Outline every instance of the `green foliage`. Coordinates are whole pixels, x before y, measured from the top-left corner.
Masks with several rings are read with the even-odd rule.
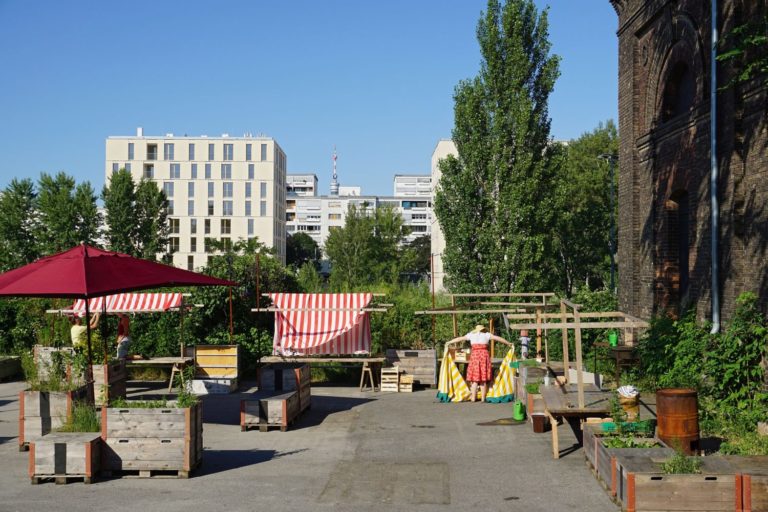
[[[605,437],[602,441],[605,447],[610,448],[651,448],[659,445],[656,441],[640,439],[630,435],[623,435],[621,436],[611,436]]]
[[[525,386],[526,392],[529,394],[539,394],[540,388],[540,383],[538,382],[533,382],[531,383],[527,383]]]
[[[105,221],[107,228],[106,234],[107,244],[111,250],[128,254],[135,255],[133,239],[136,227],[135,214],[135,188],[131,173],[121,168],[117,173],[113,173],[109,179],[109,183],[102,189],[102,196],[105,212]]]
[[[115,398],[110,404],[110,408],[144,408],[148,409],[155,408],[166,408],[174,406],[173,404],[169,404],[166,400],[150,400],[146,401],[134,400],[127,400],[123,398]]]
[[[100,432],[101,428],[100,421],[100,417],[94,406],[87,403],[77,401],[73,403],[72,412],[64,424],[57,430],[60,432]]]
[[[297,284],[302,291],[306,293],[318,293],[323,291],[324,287],[324,282],[315,265],[310,262],[305,262],[299,269],[297,276]]]
[[[199,400],[197,396],[191,392],[192,381],[194,380],[196,370],[194,366],[188,366],[179,373],[176,378],[177,380],[176,385],[178,389],[176,404],[178,408],[185,408],[190,407],[199,402]]]
[[[726,455],[740,455],[744,456],[763,455],[768,455],[768,436],[762,435],[756,432],[751,432],[728,433],[725,442],[720,446],[719,453]]]
[[[664,474],[697,474],[701,473],[701,458],[686,456],[682,451],[676,450],[675,454],[669,459],[661,464],[661,469]]]
[[[318,245],[312,237],[302,231],[288,236],[286,243],[286,264],[298,269],[304,266],[305,264],[310,263],[317,269],[319,260],[322,255]]]
[[[38,184],[38,196],[37,200],[39,219],[36,236],[41,254],[54,254],[71,248],[81,243],[92,243],[98,238],[100,219],[92,187],[87,182],[76,187],[75,179],[61,172],[53,176],[43,173]]]
[[[550,55],[547,10],[539,14],[533,0],[507,0],[502,7],[498,0],[490,0],[478,24],[477,34],[482,56],[481,69],[478,77],[460,82],[455,91],[455,125],[452,138],[458,149],[458,158],[451,156],[440,161],[441,177],[435,199],[435,212],[445,236],[446,246],[443,255],[447,286],[454,292],[496,292],[529,291],[553,288],[552,227],[554,206],[552,192],[556,160],[550,140],[550,121],[547,107],[548,99],[558,75],[558,57]]]
[[[49,364],[40,361],[36,361],[31,351],[25,351],[20,354],[22,369],[29,390],[54,392],[71,391],[82,387],[84,383],[82,378],[85,368],[84,356],[73,356],[64,352],[52,352]]]
[[[415,276],[427,275],[431,270],[431,237],[427,236],[420,236],[403,247],[399,259],[399,271],[400,275],[417,275]]]
[[[763,84],[768,84],[768,53],[764,50],[768,45],[768,14],[750,17],[748,21],[735,27],[719,42],[723,52],[716,57],[718,61],[725,62],[731,64],[732,74],[727,84],[720,89],[726,89],[762,76]]]
[[[0,194],[0,238],[0,270],[6,271],[31,262],[40,256],[39,248],[34,234],[37,229],[36,209],[37,205],[37,195],[33,182],[29,179],[19,180],[13,179],[7,187]]]

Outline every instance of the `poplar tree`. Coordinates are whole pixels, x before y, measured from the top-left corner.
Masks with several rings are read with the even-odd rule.
[[[23,265],[32,262],[40,256],[38,245],[34,234],[37,230],[37,194],[32,180],[28,179],[19,180],[14,178],[10,183],[0,194],[0,258],[0,271],[6,271]]]
[[[459,83],[455,91],[455,125],[452,136],[458,151],[458,158],[450,156],[440,162],[441,178],[435,200],[435,211],[445,236],[446,246],[443,257],[447,286],[454,292],[501,292],[546,290],[555,284],[550,223],[553,215],[551,188],[554,172],[553,150],[550,146],[550,119],[548,113],[548,99],[558,75],[559,58],[549,53],[547,10],[539,13],[532,0],[507,0],[502,7],[498,0],[489,0],[487,10],[482,15],[476,30],[482,57],[479,76]]]

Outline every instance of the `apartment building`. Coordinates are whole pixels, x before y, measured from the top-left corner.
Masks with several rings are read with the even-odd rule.
[[[109,136],[106,141],[106,180],[121,167],[129,171],[136,182],[143,178],[156,182],[169,199],[170,249],[173,253],[173,264],[180,268],[194,269],[205,265],[212,250],[208,241],[214,239],[228,243],[255,238],[267,246],[274,248],[279,259],[285,263],[286,217],[286,155],[274,139],[262,136],[231,137],[227,133],[219,137],[197,136],[145,136],[140,127],[135,136]]]

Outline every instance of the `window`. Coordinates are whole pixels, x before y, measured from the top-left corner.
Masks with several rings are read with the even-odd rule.
[[[410,229],[412,233],[425,233],[427,230],[427,226],[423,225],[417,225],[413,226],[409,226]]]
[[[287,221],[291,221],[295,220],[296,216],[296,213],[294,212],[287,212],[286,215],[286,219]]]
[[[163,190],[166,196],[166,197],[171,198],[174,196],[174,183],[172,182],[164,182],[163,185]]]
[[[173,161],[174,159],[174,144],[172,143],[165,143],[164,146],[164,160],[169,161]]]
[[[204,234],[210,234],[211,232],[211,220],[209,219],[205,219],[204,222]]]
[[[231,234],[231,219],[221,219],[220,228],[220,233],[223,234]]]
[[[193,182],[188,182],[188,198],[193,198],[195,193],[195,183]]]
[[[169,248],[171,253],[174,253],[179,251],[179,237],[170,237],[169,240]]]
[[[209,198],[214,197],[214,186],[215,186],[214,182],[208,182],[207,185],[207,193]]]
[[[231,144],[224,144],[224,149],[223,160],[228,161],[234,160],[233,159],[233,144],[229,143]]]
[[[296,206],[296,201],[294,200],[288,200],[286,203],[286,208],[289,209],[294,209]]]
[[[413,219],[411,220],[425,220],[427,219],[427,215],[425,214],[420,214],[414,213],[411,218]]]
[[[403,201],[402,204],[402,209],[420,208],[424,208],[428,207],[427,201]]]
[[[181,220],[173,218],[175,219],[169,219],[169,223],[170,231],[171,234],[179,234],[180,230],[180,221]]]
[[[212,252],[212,248],[210,242],[211,242],[211,238],[207,237],[205,237],[204,242],[204,250],[207,254],[208,253]]]
[[[246,182],[245,185],[245,196],[246,198],[250,198],[251,196],[251,185],[253,185],[249,182]]]
[[[209,200],[208,202],[207,209],[208,215],[214,215],[214,202],[213,200]]]
[[[174,206],[174,202],[173,200],[169,200],[168,203],[167,214],[169,215],[173,215],[175,207]]]
[[[248,179],[253,180],[255,175],[255,171],[254,164],[248,164]]]
[[[232,179],[232,168],[231,164],[222,164],[221,167],[221,179]]]
[[[230,200],[226,201],[223,201],[222,206],[222,215],[225,216],[232,216],[233,214],[233,202]]]
[[[194,215],[194,200],[188,200],[188,215]]]
[[[194,256],[190,255],[188,255],[187,262],[187,269],[191,271],[194,270]]]
[[[119,171],[119,163],[116,163],[116,162],[112,164],[112,172],[115,173]]]
[[[191,179],[197,179],[197,164],[193,164],[195,163],[191,164]]]
[[[220,240],[223,250],[227,251],[231,249],[231,239],[227,237],[222,237]]]
[[[267,214],[267,202],[265,201],[260,201],[260,216],[265,217]]]
[[[252,160],[252,144],[248,143],[247,145],[246,143],[246,161],[248,161]]]
[[[191,237],[190,240],[190,252],[197,252],[197,238],[195,237]]]
[[[128,143],[128,155],[127,159],[129,160],[133,160],[134,158],[135,153],[134,148],[134,143]]]
[[[177,164],[170,164],[170,178],[173,179],[180,179],[180,164],[176,163]]]
[[[211,164],[205,164],[205,173],[204,175],[205,179],[211,179]]]
[[[195,145],[194,143],[190,143],[188,147],[188,160],[192,161],[193,160],[195,159]]]
[[[251,216],[251,201],[245,201],[245,216]]]
[[[340,208],[341,206],[341,202],[337,201],[332,201],[328,203],[328,206],[332,208]]]
[[[131,163],[126,163],[124,167],[126,171],[130,172],[131,170]]]
[[[267,182],[260,182],[260,198],[264,199],[265,198],[267,197]]]
[[[197,232],[197,219],[193,219],[190,219],[190,233],[192,234],[196,234]]]
[[[157,160],[157,145],[155,144],[148,144],[147,147],[147,160]]]
[[[249,235],[253,235],[254,233],[254,219],[248,219],[247,222],[247,234]]]
[[[337,213],[329,213],[328,215],[328,219],[331,220],[341,220],[341,214]]]
[[[214,145],[213,143],[209,143],[208,146],[208,160],[210,161],[214,160],[214,154],[215,156],[214,149]]]
[[[266,161],[267,159],[267,144],[261,144],[261,161]]]
[[[231,182],[224,182],[223,185],[223,197],[228,198],[234,197],[233,196],[233,183]]]

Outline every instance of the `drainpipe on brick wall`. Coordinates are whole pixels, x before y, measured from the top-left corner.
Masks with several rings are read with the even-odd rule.
[[[711,282],[712,334],[720,332],[720,297],[719,274],[719,231],[718,174],[717,147],[717,75],[716,62],[718,38],[717,23],[717,0],[711,0],[711,73],[710,96],[710,117],[711,165],[710,188],[711,212],[711,259],[712,263]]]

